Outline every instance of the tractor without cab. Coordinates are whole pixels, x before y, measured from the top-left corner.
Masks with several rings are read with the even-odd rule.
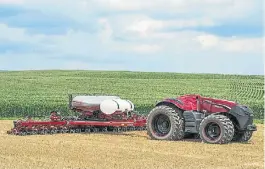
[[[231,101],[199,96],[201,95],[185,95],[175,98],[167,98],[157,103],[147,116],[147,132],[151,139],[160,140],[182,140],[187,136],[194,135],[201,138],[203,142],[215,144],[225,144],[232,141],[241,142],[247,142],[252,136],[253,132],[257,130],[256,126],[253,122],[253,117],[254,113],[251,109],[244,105]]]

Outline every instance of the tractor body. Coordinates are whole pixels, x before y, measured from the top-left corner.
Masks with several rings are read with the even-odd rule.
[[[149,136],[154,139],[165,140],[180,140],[187,136],[193,135],[202,137],[201,138],[204,142],[213,143],[227,143],[233,140],[236,141],[247,141],[251,138],[253,131],[256,131],[256,127],[253,123],[253,118],[254,114],[252,110],[246,106],[235,102],[226,100],[207,97],[203,97],[200,95],[184,95],[176,98],[167,98],[157,103],[154,109],[149,113],[147,121],[147,128]]]

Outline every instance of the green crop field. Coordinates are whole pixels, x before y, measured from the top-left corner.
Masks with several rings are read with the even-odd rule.
[[[135,104],[136,110],[142,113],[148,113],[157,101],[167,97],[175,97],[179,95],[190,94],[199,94],[206,96],[237,101],[238,102],[247,105],[254,110],[256,119],[263,119],[264,115],[264,76],[251,76],[229,75],[207,74],[190,74],[168,73],[130,72],[94,71],[54,71],[22,71],[0,72],[0,117],[21,117],[29,114],[34,115],[49,115],[50,111],[55,110],[63,112],[63,114],[72,114],[68,109],[68,94],[75,93],[102,93],[118,95],[123,98],[129,99]]]

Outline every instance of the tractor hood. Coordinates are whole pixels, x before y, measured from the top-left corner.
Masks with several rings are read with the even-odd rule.
[[[180,108],[180,109],[187,110],[193,110],[204,109],[209,110],[212,104],[213,106],[214,104],[214,112],[225,112],[229,111],[232,107],[236,106],[238,104],[236,102],[230,101],[223,99],[219,99],[207,97],[203,97],[200,95],[193,94],[189,95],[184,95],[174,98],[167,98],[158,103],[156,105],[167,102],[168,103],[173,104]],[[199,104],[197,104],[198,102],[199,100]]]

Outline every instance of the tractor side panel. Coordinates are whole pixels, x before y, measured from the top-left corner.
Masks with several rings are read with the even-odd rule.
[[[177,108],[176,107],[180,109],[184,110],[184,106],[181,104],[173,102],[173,101],[164,100],[159,102],[154,106],[158,107],[157,106],[165,105],[173,108]]]
[[[209,113],[226,112],[228,111],[228,110],[222,107],[212,104],[211,104],[208,102],[203,102],[201,105],[201,110],[204,111],[205,111]]]
[[[200,98],[201,106],[201,110],[205,110],[210,113],[224,112],[228,112],[230,108],[236,106],[237,104],[237,103],[226,100],[212,98],[206,97],[202,97]],[[226,108],[223,107],[228,107]],[[217,104],[219,105],[216,105]]]
[[[179,108],[185,111],[188,110],[195,110],[197,109],[196,100],[188,100],[176,98],[168,98],[170,99],[166,99],[156,104],[158,105],[165,104],[169,104],[174,105]]]
[[[200,124],[204,117],[204,114],[200,113],[201,112],[191,111],[184,111],[183,113],[185,125],[185,132],[187,133],[191,133],[195,134],[199,133],[199,128]]]

